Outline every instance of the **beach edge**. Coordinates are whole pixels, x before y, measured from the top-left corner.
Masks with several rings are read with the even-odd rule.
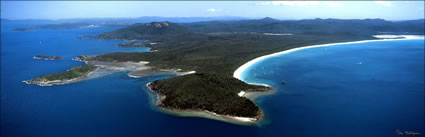
[[[270,85],[262,83],[254,83],[246,81],[243,78],[243,73],[251,66],[266,59],[276,56],[286,54],[297,51],[305,49],[333,46],[340,45],[353,44],[370,42],[383,41],[392,41],[403,40],[424,39],[424,35],[374,35],[372,36],[379,39],[367,40],[354,41],[346,42],[340,42],[324,44],[312,45],[295,48],[281,51],[257,57],[245,63],[236,69],[233,74],[233,77],[240,80],[252,85],[257,85],[266,86],[270,87]],[[392,37],[394,37],[404,37],[402,38],[398,38],[396,39]]]

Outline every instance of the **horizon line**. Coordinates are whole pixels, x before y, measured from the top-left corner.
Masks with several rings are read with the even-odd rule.
[[[129,17],[86,17],[66,18],[55,19],[39,18],[34,18],[20,19],[0,18],[0,19],[5,20],[17,21],[24,20],[45,20],[56,21],[63,20],[82,19],[135,19],[147,17],[169,18],[234,18],[247,19],[251,20],[269,18],[279,20],[303,20],[322,19],[330,19],[349,20],[357,20],[376,19],[380,19],[388,21],[400,21],[417,20],[421,20],[425,19],[425,17],[423,18],[409,19],[394,19],[374,18],[304,18],[300,19],[288,18],[280,17],[282,18],[276,18],[267,16],[263,17],[252,17],[234,16],[230,16],[224,15],[226,16],[149,16]]]

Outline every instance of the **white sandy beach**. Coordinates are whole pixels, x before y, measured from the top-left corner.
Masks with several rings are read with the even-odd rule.
[[[179,75],[180,76],[184,75],[193,74],[197,72],[195,71],[188,71],[186,72],[179,72],[181,73],[176,72],[178,76]]]
[[[132,78],[139,78],[147,76],[163,75],[174,74],[178,76],[188,75],[189,74],[193,74],[197,72],[195,71],[178,72],[181,70],[179,69],[162,69],[155,71],[149,70],[153,68],[147,67],[138,70],[129,72],[127,75]],[[144,73],[150,73],[148,74],[143,74]],[[140,74],[141,72],[142,74]]]
[[[341,45],[350,44],[361,43],[379,41],[388,41],[401,40],[420,39],[424,39],[424,35],[374,35],[374,37],[379,38],[381,39],[373,40],[365,40],[349,42],[332,43],[326,44],[314,45],[296,48],[283,51],[270,54],[258,57],[250,61],[249,61],[241,66],[234,72],[233,77],[234,77],[240,80],[244,81],[242,78],[243,72],[252,65],[257,63],[265,59],[275,56],[289,53],[300,50],[312,48],[323,47]],[[258,83],[249,83],[247,84],[258,85],[267,86],[269,85]],[[399,38],[400,39],[395,39],[395,38]]]

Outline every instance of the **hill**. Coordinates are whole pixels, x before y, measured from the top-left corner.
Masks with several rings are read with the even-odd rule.
[[[106,40],[113,39],[139,40],[161,41],[165,41],[188,40],[195,40],[201,38],[202,36],[201,34],[197,34],[191,31],[180,25],[174,23],[166,22],[150,22],[152,23],[147,23],[143,24],[141,23],[132,25],[128,27],[117,30],[116,31],[108,32],[95,36],[95,38]]]
[[[332,19],[293,20],[285,21],[278,20],[267,17],[262,19],[254,20],[222,21],[213,21],[189,23],[154,22],[143,24],[144,23],[135,24],[125,28],[110,32],[105,33],[95,36],[95,38],[102,39],[146,40],[166,42],[174,41],[175,42],[202,40],[206,39],[207,35],[217,34],[242,33],[270,33],[283,34],[306,35],[344,35],[359,36],[385,34],[424,34],[424,19],[416,20],[393,22],[380,19],[365,19],[361,20],[357,19],[350,20]]]
[[[395,34],[403,34],[407,32],[411,34],[424,34],[424,19],[417,20],[393,22],[380,19],[353,19],[349,20],[333,19],[320,19],[298,20],[286,20],[282,21],[269,18],[265,18],[257,20],[222,21],[199,22],[195,23],[183,23],[182,25],[195,32],[211,33],[214,32],[245,32],[268,33],[280,33],[303,34],[321,34],[319,35],[338,34],[363,35],[371,35],[380,34],[383,32],[389,32]]]

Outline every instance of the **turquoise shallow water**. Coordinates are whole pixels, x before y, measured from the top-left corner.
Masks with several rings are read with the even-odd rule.
[[[145,84],[153,80],[167,78],[172,76],[159,76],[136,79],[128,77],[125,72],[65,85],[46,87],[26,84],[20,81],[33,78],[40,75],[60,72],[83,63],[71,60],[71,58],[82,54],[91,55],[120,51],[149,51],[145,48],[120,48],[115,45],[123,41],[75,40],[77,36],[92,35],[120,28],[118,27],[107,27],[61,30],[42,30],[30,32],[10,32],[14,28],[31,24],[2,24],[1,43],[1,126],[3,136],[165,136],[356,136],[396,136],[395,129],[414,131],[424,134],[423,114],[424,88],[424,40],[391,41],[356,44],[303,50],[267,59],[253,66],[244,73],[244,80],[251,82],[259,82],[272,85],[279,90],[273,95],[260,98],[255,101],[265,110],[266,121],[258,126],[242,126],[201,118],[176,117],[159,112],[152,105]],[[64,56],[63,60],[56,61],[34,60],[33,56],[38,54]],[[279,84],[282,80],[287,81],[286,85]]]

